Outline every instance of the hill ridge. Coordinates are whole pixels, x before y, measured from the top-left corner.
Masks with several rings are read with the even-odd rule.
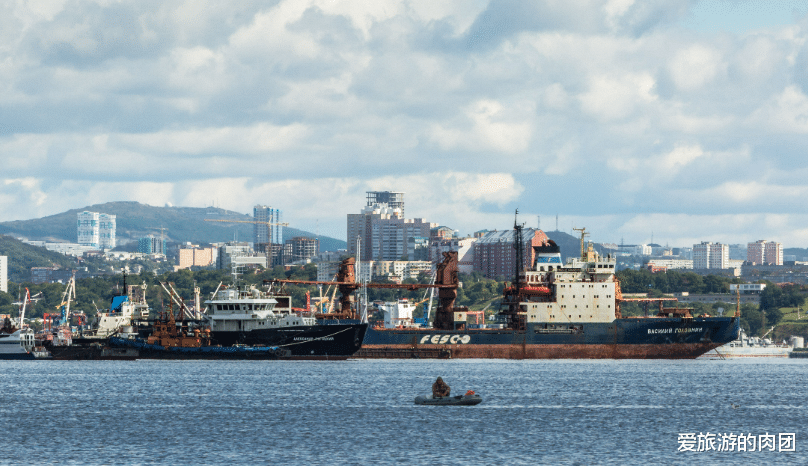
[[[116,216],[116,236],[121,245],[149,235],[164,235],[169,242],[211,243],[232,241],[234,236],[241,241],[249,241],[253,236],[253,225],[248,223],[223,223],[205,222],[205,218],[219,220],[252,221],[253,217],[245,214],[216,207],[153,206],[135,201],[114,201],[101,204],[96,204],[36,219],[0,222],[0,234],[21,236],[33,240],[60,242],[77,242],[76,226],[77,214],[84,211],[101,212]],[[347,248],[346,242],[341,240],[290,227],[283,227],[283,241],[296,236],[320,238],[320,251],[330,251]]]

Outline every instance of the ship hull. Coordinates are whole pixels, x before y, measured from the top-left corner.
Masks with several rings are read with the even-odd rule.
[[[37,359],[35,355],[32,351],[28,351],[22,346],[21,333],[22,332],[18,331],[11,334],[0,333],[0,360],[16,360]]]
[[[368,324],[342,324],[340,325],[321,325],[265,329],[254,330],[247,332],[236,332],[216,331],[212,332],[212,344],[224,346],[231,346],[239,344],[250,346],[269,346],[278,347],[289,351],[291,357],[320,358],[351,356],[357,352],[361,347],[368,328]]]
[[[0,360],[32,360],[37,359],[33,353],[0,353]]]
[[[728,347],[725,345],[717,348],[702,356],[709,358],[746,357],[780,357],[787,358],[792,351],[790,347]]]
[[[362,347],[353,357],[360,358],[474,358],[497,359],[692,359],[737,338],[740,322],[735,318],[669,318],[635,319],[627,318],[608,323],[573,323],[566,325],[529,324],[524,332],[507,329],[473,329],[450,331],[427,329],[369,329]]]

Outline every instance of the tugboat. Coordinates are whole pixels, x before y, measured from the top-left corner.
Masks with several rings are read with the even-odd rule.
[[[289,350],[293,359],[345,359],[357,352],[360,348],[368,327],[367,323],[348,323],[333,325],[319,324],[315,317],[306,316],[307,310],[295,312],[291,306],[291,298],[287,295],[272,290],[271,284],[267,290],[259,289],[253,285],[245,286],[239,285],[234,278],[234,285],[216,290],[210,300],[205,301],[206,308],[204,314],[210,325],[212,344],[224,346],[244,345],[249,346],[273,346]]]

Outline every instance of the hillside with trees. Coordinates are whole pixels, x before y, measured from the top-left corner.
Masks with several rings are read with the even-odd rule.
[[[0,234],[19,236],[32,240],[39,240],[55,242],[77,242],[77,214],[84,211],[100,212],[116,216],[116,236],[121,244],[121,249],[127,250],[126,243],[135,244],[139,238],[150,235],[163,236],[169,242],[213,243],[237,240],[242,241],[251,241],[253,236],[253,225],[249,223],[210,222],[205,220],[253,221],[253,217],[233,211],[212,207],[201,208],[168,206],[164,207],[157,207],[135,202],[110,202],[72,210],[62,213],[37,219],[0,222]],[[321,251],[346,249],[346,241],[319,235]],[[317,237],[316,234],[289,227],[283,227],[284,240],[297,236]]]

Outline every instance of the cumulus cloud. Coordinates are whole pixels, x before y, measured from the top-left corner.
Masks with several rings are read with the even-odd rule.
[[[806,17],[777,16],[788,20],[757,25],[750,15],[747,30],[710,28],[701,3],[684,0],[591,0],[524,2],[510,0],[369,2],[272,0],[242,3],[214,1],[199,5],[178,0],[127,3],[76,0],[60,2],[12,2],[0,7],[0,220],[32,218],[112,200],[133,200],[156,205],[222,206],[247,213],[258,202],[282,209],[289,223],[344,239],[346,215],[362,208],[365,190],[404,190],[407,214],[468,232],[486,228],[507,228],[517,207],[525,216],[559,214],[603,233],[597,240],[641,242],[651,228],[672,241],[690,241],[702,234],[720,236],[721,224],[733,227],[732,237],[808,239],[798,221],[808,173],[802,166],[808,128]]]

